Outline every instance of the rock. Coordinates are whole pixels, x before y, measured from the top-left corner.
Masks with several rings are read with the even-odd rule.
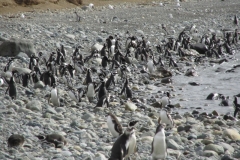
[[[225,129],[223,132],[223,137],[227,137],[233,140],[240,140],[240,135],[236,130],[232,129]]]
[[[214,144],[209,144],[204,147],[204,151],[207,150],[214,151],[219,154],[223,154],[224,152],[224,148],[222,146]]]
[[[151,105],[152,106],[156,108],[162,108],[162,104],[160,102],[156,102]]]
[[[237,151],[233,154],[234,159],[235,158],[240,158],[240,151],[239,150]]]
[[[96,117],[94,115],[90,113],[85,113],[87,114],[84,114],[81,118],[85,120],[92,120]]]
[[[223,160],[235,160],[229,155],[225,155],[220,159]]]
[[[71,39],[74,40],[75,40],[75,36],[71,34],[65,34],[66,37]]]
[[[36,51],[33,45],[30,41],[22,39],[12,39],[10,40],[6,40],[1,43],[0,44],[0,56],[9,57],[13,57],[17,56],[20,52],[22,52],[26,54],[30,57],[32,54],[35,55]]]
[[[183,149],[183,147],[177,144],[173,139],[169,139],[168,141],[167,139],[167,144],[168,148],[170,148],[176,150]]]
[[[202,152],[202,156],[209,157],[218,155],[218,153],[214,151],[210,150],[206,150]]]
[[[143,143],[146,143],[151,144],[153,140],[153,137],[151,136],[146,136],[144,137],[143,137],[139,140]]]
[[[32,111],[42,111],[42,109],[41,102],[37,100],[32,100],[34,101],[29,102],[26,104],[26,108]]]
[[[125,104],[125,109],[131,111],[135,111],[137,108],[137,106],[133,103],[131,101],[127,101]]]
[[[223,147],[225,152],[228,151],[231,155],[234,151],[234,148],[230,145],[226,143],[222,142],[220,142],[219,145]]]
[[[95,43],[91,48],[91,52],[96,51],[94,50],[100,51],[101,51],[101,50],[103,47],[104,46],[98,43]]]
[[[10,104],[6,107],[8,108],[12,108],[16,111],[18,111],[19,107],[19,106],[13,103],[11,104]]]
[[[98,154],[97,152],[95,156],[97,156],[93,159],[95,160],[107,160],[107,158],[102,154],[98,152]]]
[[[161,83],[168,84],[168,83],[172,83],[172,79],[167,77],[165,79],[164,77],[161,81]]]
[[[214,143],[214,141],[210,139],[203,139],[201,142],[206,145]]]

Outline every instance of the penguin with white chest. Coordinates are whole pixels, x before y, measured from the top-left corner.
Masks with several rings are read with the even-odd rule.
[[[78,88],[76,91],[74,88],[69,87],[68,90],[69,97],[77,103],[82,101],[81,100],[81,99],[84,93],[83,89],[82,88]]]
[[[87,97],[90,102],[92,101],[96,94],[95,89],[95,83],[91,82],[93,83],[88,83],[86,94]]]
[[[161,122],[167,124],[165,125],[169,125],[170,128],[173,128],[174,127],[174,123],[171,116],[166,109],[162,109],[160,112],[160,114]]]
[[[109,113],[109,115],[107,117],[107,124],[110,131],[114,138],[115,137],[119,137],[123,132],[122,126],[118,120],[118,119],[113,113]]]
[[[127,158],[132,154],[136,152],[136,139],[135,130],[135,126],[138,121],[131,121],[128,125],[127,129],[126,129],[122,135],[120,135],[113,145],[112,149],[111,150],[111,155],[109,159],[110,160],[122,160]]]
[[[167,147],[166,143],[165,132],[164,127],[165,129],[165,125],[164,123],[162,124],[160,123],[161,119],[159,117],[158,123],[159,123],[156,130],[155,135],[153,138],[152,146],[152,150],[151,154],[152,156],[152,160],[157,160],[161,159],[161,160],[166,158],[167,156]]]
[[[60,107],[60,102],[58,92],[56,86],[56,84],[53,84],[52,91],[51,89],[50,95],[48,100],[48,104],[49,103],[51,99],[52,104],[56,107]]]

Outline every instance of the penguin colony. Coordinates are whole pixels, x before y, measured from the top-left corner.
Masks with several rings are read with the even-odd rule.
[[[0,86],[8,85],[6,92],[12,100],[18,99],[17,89],[20,82],[24,88],[32,86],[36,88],[39,86],[51,88],[48,97],[48,103],[55,107],[61,107],[60,96],[58,92],[58,85],[62,84],[68,92],[70,98],[77,103],[81,102],[82,98],[88,99],[89,103],[95,105],[95,107],[107,107],[111,111],[107,116],[106,120],[109,130],[113,137],[117,138],[112,147],[109,160],[120,160],[129,158],[137,152],[137,141],[135,132],[138,121],[130,120],[127,126],[123,127],[116,116],[113,114],[114,110],[110,104],[117,96],[120,97],[122,103],[135,103],[137,107],[144,103],[144,101],[136,97],[131,87],[131,83],[132,77],[127,76],[132,72],[137,72],[143,75],[145,74],[150,75],[156,72],[160,73],[165,77],[170,78],[175,73],[184,73],[182,69],[178,64],[179,61],[185,59],[193,59],[197,65],[209,58],[214,57],[220,61],[215,63],[221,63],[228,60],[222,58],[224,54],[234,54],[233,45],[237,45],[239,38],[239,33],[237,29],[233,31],[224,31],[224,36],[221,40],[214,32],[209,38],[209,35],[203,35],[200,41],[196,43],[191,43],[191,32],[197,32],[194,25],[184,29],[177,38],[170,36],[162,41],[160,45],[154,46],[143,35],[140,37],[133,35],[128,31],[126,33],[127,37],[121,37],[117,35],[110,35],[99,50],[94,44],[89,55],[85,57],[81,54],[80,48],[76,47],[72,53],[67,53],[63,45],[52,52],[48,56],[40,52],[36,55],[31,55],[28,68],[22,68],[15,65],[16,58],[10,58],[4,69],[4,73],[0,79]],[[174,123],[171,117],[169,109],[172,108],[171,101],[170,91],[166,91],[163,95],[160,102],[161,107],[158,124],[155,135],[153,138],[151,155],[153,160],[164,159],[167,157],[167,148],[165,140],[165,129],[168,125],[170,129],[174,127]],[[55,133],[46,135],[35,135],[44,143],[53,144],[55,148],[60,148],[68,143],[64,136]],[[25,140],[23,136],[19,134],[12,134],[7,141],[9,147],[22,147]],[[207,96],[206,100],[222,99],[220,105],[229,106],[229,96],[226,97],[222,94],[216,93],[212,93]],[[240,108],[240,104],[238,104],[238,95],[234,95],[233,105],[235,109],[233,116],[236,117]],[[190,68],[185,72],[186,76],[196,76],[195,69]],[[167,28],[163,23],[162,28],[168,36],[169,33]],[[88,63],[94,63],[101,67],[89,67]],[[238,26],[238,20],[236,15],[234,18],[234,24]],[[82,79],[82,84],[76,84],[76,79]],[[121,90],[115,90],[115,85],[122,86]],[[142,68],[137,68],[136,64],[142,65]],[[191,54],[194,50],[199,54]],[[230,119],[228,114],[224,119]],[[194,82],[190,84],[196,85]],[[77,16],[80,22],[79,16]]]

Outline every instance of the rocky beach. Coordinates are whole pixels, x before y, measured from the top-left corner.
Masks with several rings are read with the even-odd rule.
[[[12,99],[6,92],[8,86],[6,82],[0,86],[0,159],[33,160],[104,160],[110,157],[112,147],[117,138],[113,138],[107,124],[107,116],[110,111],[117,116],[124,129],[131,120],[138,121],[136,125],[137,151],[131,155],[131,160],[151,160],[152,141],[155,133],[162,106],[162,100],[166,92],[170,92],[171,116],[175,124],[173,128],[167,129],[165,133],[168,155],[166,159],[171,160],[179,159],[184,160],[235,160],[240,159],[240,123],[238,114],[234,119],[234,95],[239,95],[239,65],[240,41],[231,45],[231,54],[224,49],[222,55],[206,57],[193,49],[185,49],[185,56],[180,57],[176,51],[171,51],[172,57],[177,64],[177,68],[168,65],[169,59],[157,50],[157,45],[163,45],[172,38],[178,39],[179,34],[185,29],[191,39],[191,43],[199,43],[204,34],[211,37],[214,32],[217,38],[224,42],[224,31],[235,31],[240,26],[234,23],[234,15],[240,16],[240,0],[213,0],[185,1],[181,2],[175,1],[160,1],[156,1],[137,3],[124,2],[116,5],[111,3],[98,6],[84,5],[66,9],[30,11],[26,12],[0,14],[0,59],[1,77],[7,77],[5,67],[11,57],[15,57],[12,67],[19,72],[30,74],[29,65],[31,55],[38,56],[40,51],[47,60],[52,52],[56,52],[64,45],[66,57],[66,63],[72,63],[72,56],[76,48],[86,61],[84,67],[91,68],[92,80],[100,85],[99,73],[102,73],[102,61],[101,56],[90,56],[96,50],[100,51],[109,36],[119,37],[121,45],[120,51],[125,55],[127,51],[126,44],[128,33],[135,36],[139,39],[145,38],[149,47],[156,58],[162,57],[165,69],[171,76],[167,75],[159,68],[150,73],[150,69],[146,70],[148,62],[134,57],[135,50],[131,48],[129,51],[131,56],[126,64],[126,74],[133,98],[129,102],[124,94],[120,94],[125,81],[116,73],[115,78],[115,85],[110,86],[108,92],[110,96],[108,108],[103,106],[97,108],[98,99],[89,100],[87,96],[83,96],[80,103],[74,100],[69,96],[69,84],[73,89],[80,88],[87,91],[86,72],[77,72],[71,80],[67,82],[60,75],[56,76],[56,84],[60,105],[56,107],[49,97],[52,92],[53,87],[40,83],[31,82],[27,87],[23,87],[22,82],[15,78],[17,91],[16,99]],[[57,149],[52,143],[43,143],[38,135],[48,135],[54,133],[63,136],[64,140]],[[13,134],[19,134],[23,136],[25,141],[22,147],[8,147],[8,138]],[[218,93],[227,97],[228,106],[222,106],[222,99],[205,100],[210,93]],[[106,74],[104,78],[108,79],[113,71],[110,64],[105,68]],[[39,61],[39,69],[43,73],[48,69],[44,63]],[[162,24],[166,26],[167,32],[163,29]]]

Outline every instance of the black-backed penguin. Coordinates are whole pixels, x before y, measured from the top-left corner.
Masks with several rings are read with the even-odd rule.
[[[55,133],[51,134],[45,136],[41,135],[37,135],[36,137],[38,137],[41,141],[49,143],[54,144],[55,148],[61,148],[68,143],[67,142],[67,141],[65,137],[59,134]]]
[[[25,74],[22,75],[22,83],[23,87],[28,87],[28,86],[30,79],[30,74],[25,73]]]
[[[14,80],[14,77],[11,77],[8,85],[9,85],[5,93],[5,95],[8,91],[10,97],[13,99],[16,99],[17,97],[17,91],[16,84]]]
[[[113,113],[109,113],[109,115],[107,117],[107,124],[110,131],[113,136],[114,137],[118,137],[123,133],[123,129],[122,126],[118,120],[118,119]]]
[[[52,72],[50,71],[45,71],[45,73],[44,71],[40,77],[40,80],[44,82],[45,85],[49,85],[50,87],[51,83],[51,76]]]
[[[166,124],[167,125],[171,128],[175,127],[174,126],[174,123],[171,116],[168,111],[168,110],[164,108],[160,110],[160,114],[161,122]]]
[[[136,139],[135,130],[135,126],[138,121],[131,121],[128,125],[128,126],[124,132],[124,133],[120,135],[113,145],[112,149],[111,150],[111,155],[109,159],[110,160],[122,160],[129,157],[132,154],[136,152]]]
[[[110,61],[108,57],[106,56],[105,55],[102,59],[102,60],[101,64],[104,69],[108,66],[108,64]]]
[[[91,70],[89,68],[87,71],[86,80],[85,81],[87,85],[90,83],[94,82],[93,81],[91,73]]]
[[[50,93],[49,99],[48,100],[48,104],[51,99],[52,104],[56,107],[60,107],[60,102],[58,92],[56,86],[56,84],[53,84],[52,89]]]
[[[106,84],[106,89],[108,90],[111,85],[113,84],[115,87],[115,77],[114,77],[116,73],[111,73],[110,77],[107,79]]]
[[[25,141],[25,139],[22,135],[16,134],[12,134],[8,139],[7,141],[8,147],[20,147],[20,149],[23,145]]]
[[[38,57],[36,57],[33,53],[30,57],[29,65],[29,69],[32,70],[34,66],[37,66],[38,64]]]
[[[65,58],[66,56],[66,51],[64,47],[65,46],[61,44],[60,52],[62,53]]]
[[[236,14],[234,17],[234,24],[237,25],[238,25],[238,18]]]
[[[165,159],[167,156],[167,148],[165,134],[165,130],[164,130],[166,125],[165,124],[160,122],[161,120],[159,117],[158,124],[158,125],[156,129],[155,136],[153,138],[152,146],[152,150],[151,154],[152,156],[152,160],[154,160]]]
[[[98,99],[99,99],[103,96],[107,94],[106,84],[104,80],[101,82],[101,84],[99,88],[98,95]]]
[[[100,98],[97,103],[95,107],[105,107],[105,105],[108,109],[109,107],[109,101],[110,97],[109,94],[106,94]]]
[[[130,88],[128,84],[129,82],[127,78],[126,79],[124,85],[120,94],[123,95],[121,94],[125,93],[125,97],[128,99],[131,99],[133,97],[131,88]]]
[[[207,96],[206,100],[214,100],[219,99],[222,95],[223,94],[215,93],[211,93]]]
[[[238,100],[237,96],[234,96],[234,98],[233,105],[235,110],[234,111],[234,116],[235,118],[238,113],[240,109],[240,104],[238,104]]]

